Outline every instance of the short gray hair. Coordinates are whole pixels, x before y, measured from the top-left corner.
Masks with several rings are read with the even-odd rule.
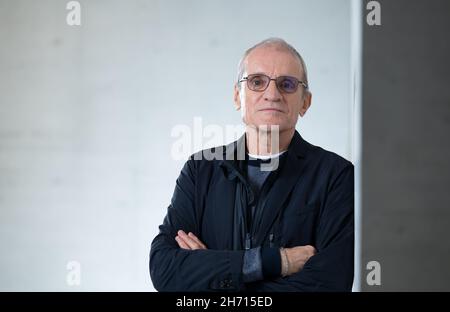
[[[298,51],[291,45],[284,40],[280,38],[273,37],[264,40],[258,43],[247,50],[246,50],[244,54],[239,62],[237,76],[237,83],[241,79],[244,73],[245,69],[245,62],[249,54],[255,49],[260,47],[269,46],[285,49],[289,52],[294,56],[298,58],[302,67],[304,76],[304,81],[308,86],[308,81],[307,70],[306,65],[302,57]],[[238,85],[239,87],[239,82]]]

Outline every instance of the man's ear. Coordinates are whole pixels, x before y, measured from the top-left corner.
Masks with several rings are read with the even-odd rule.
[[[234,89],[234,106],[236,110],[240,110],[241,108],[240,91],[238,85],[239,84],[235,84]]]
[[[302,106],[299,113],[302,118],[306,113],[306,112],[309,108],[311,106],[312,100],[312,93],[308,91],[306,91],[302,100]]]

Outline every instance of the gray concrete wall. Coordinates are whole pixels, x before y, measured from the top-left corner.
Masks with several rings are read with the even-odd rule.
[[[363,268],[362,290],[369,291],[422,291],[441,290],[450,291],[450,146],[448,136],[450,132],[450,2],[445,0],[384,0],[380,2],[382,15],[381,26],[368,26],[364,23],[363,36],[363,99],[362,103],[363,119],[362,265],[372,260],[379,261],[381,266],[381,286],[368,286],[364,279],[368,271]]]

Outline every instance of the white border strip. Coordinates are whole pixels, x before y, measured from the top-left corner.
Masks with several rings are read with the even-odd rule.
[[[362,166],[361,162],[362,154],[362,29],[364,20],[363,13],[362,0],[351,0],[351,87],[352,103],[351,116],[353,133],[352,138],[352,159],[355,166],[355,265],[353,291],[360,292],[362,283],[361,274],[362,270],[361,261],[361,220],[362,211],[361,207],[362,175]]]

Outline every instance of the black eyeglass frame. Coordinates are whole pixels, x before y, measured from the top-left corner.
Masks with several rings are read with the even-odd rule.
[[[238,82],[248,81],[250,77],[257,76],[262,76],[267,78],[269,82],[267,84],[265,88],[260,90],[255,90],[251,88],[247,85],[248,88],[253,91],[258,92],[264,92],[268,87],[270,83],[270,81],[275,81],[277,87],[280,92],[287,93],[291,94],[296,92],[298,88],[299,83],[300,84],[307,90],[308,86],[306,82],[299,80],[295,77],[289,76],[279,76],[275,78],[271,78],[268,76],[264,74],[252,74],[241,78]],[[279,84],[279,82],[284,78],[288,78],[292,80],[297,82],[297,86],[296,84],[295,89],[293,92],[287,92],[284,90],[280,89]]]

